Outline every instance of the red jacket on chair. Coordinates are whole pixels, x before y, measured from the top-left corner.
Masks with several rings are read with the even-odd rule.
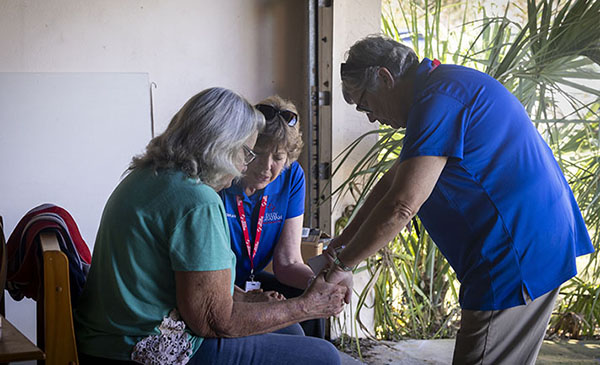
[[[69,270],[72,301],[75,302],[82,290],[91,261],[91,255],[88,247],[83,239],[73,218],[66,210],[58,206],[50,204],[43,204],[29,211],[19,222],[7,241],[7,248],[8,264],[6,288],[14,300],[20,300],[25,296],[38,301],[40,292],[40,283],[42,279],[42,255],[38,235],[43,231],[56,231],[61,251],[69,258]]]

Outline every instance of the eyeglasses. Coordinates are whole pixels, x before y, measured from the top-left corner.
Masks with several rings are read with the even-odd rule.
[[[356,109],[358,112],[367,113],[373,113],[373,111],[366,107],[362,106],[361,107],[363,98],[367,90],[365,89],[364,89],[361,94],[356,105]]]
[[[265,116],[266,120],[272,120],[278,115],[291,127],[297,124],[298,119],[298,115],[292,111],[286,110],[280,110],[270,105],[264,104],[258,104],[254,107],[258,110]]]
[[[371,67],[370,65],[358,65],[346,63],[341,63],[340,73],[341,75],[342,76],[354,73],[364,72],[366,68]]]
[[[249,147],[245,144],[243,145],[244,155],[244,164],[247,165],[248,165],[256,159],[256,153]]]

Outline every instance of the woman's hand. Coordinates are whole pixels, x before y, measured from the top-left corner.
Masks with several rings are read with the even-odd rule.
[[[285,300],[285,296],[280,293],[276,291],[268,291],[264,292],[261,288],[256,290],[253,290],[245,293],[245,297],[243,301],[256,303],[261,302],[275,302]]]
[[[274,291],[270,291],[264,292],[263,289],[258,289],[246,292],[236,285],[235,284],[233,298],[234,302],[258,303],[261,302],[274,302],[284,300],[287,298],[278,292]]]
[[[304,301],[304,307],[306,312],[310,314],[312,318],[322,318],[337,315],[343,310],[344,304],[344,297],[346,293],[346,287],[327,282],[324,277],[324,273],[322,272],[313,280],[309,288],[304,292],[300,298]]]

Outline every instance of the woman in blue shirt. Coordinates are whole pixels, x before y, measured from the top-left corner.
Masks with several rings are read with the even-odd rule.
[[[300,247],[303,222],[305,189],[304,173],[297,160],[303,145],[299,128],[297,111],[294,105],[278,96],[272,96],[257,104],[256,108],[264,114],[266,121],[266,127],[258,136],[255,148],[256,158],[249,166],[243,178],[229,188],[220,192],[225,207],[231,235],[231,245],[237,259],[236,270],[236,290],[251,290],[255,289],[276,290],[288,298],[299,296],[308,285],[314,273],[303,261]],[[318,337],[324,337],[324,321],[317,320],[301,324],[306,334]],[[274,275],[263,270],[272,260]]]

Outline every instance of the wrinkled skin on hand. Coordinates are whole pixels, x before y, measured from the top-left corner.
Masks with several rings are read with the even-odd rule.
[[[257,289],[245,293],[244,302],[274,302],[284,300],[286,299],[282,294],[276,291],[267,291],[265,292],[261,289]]]
[[[337,265],[331,264],[329,269],[326,274],[326,281],[330,283],[343,286],[346,288],[345,297],[344,299],[345,303],[349,303],[352,295],[353,281],[353,275],[351,271],[344,271],[340,269]]]
[[[346,292],[346,287],[327,282],[324,277],[324,272],[321,272],[312,282],[309,288],[302,294],[301,298],[305,301],[306,305],[305,310],[314,318],[322,318],[339,315],[344,307],[344,299]]]

